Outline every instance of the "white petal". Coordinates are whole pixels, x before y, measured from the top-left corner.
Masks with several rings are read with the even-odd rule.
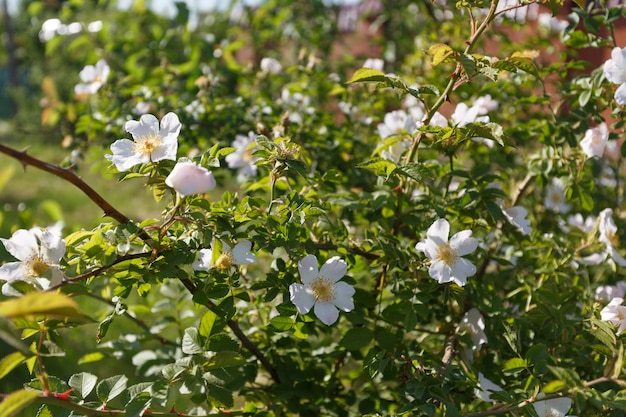
[[[337,256],[335,256],[326,261],[322,266],[319,272],[319,276],[330,279],[333,282],[337,282],[346,274],[347,270],[347,266],[345,262]]]
[[[290,297],[290,301],[296,306],[297,310],[300,314],[304,314],[308,313],[315,303],[316,300],[314,296],[308,289],[308,288],[301,284],[294,283],[289,286]]]
[[[249,240],[244,240],[235,245],[236,246],[232,249],[232,253],[234,260],[234,264],[239,265],[244,265],[252,263],[256,261],[256,256],[250,252],[252,244]]]
[[[178,143],[176,138],[167,138],[163,139],[159,146],[150,153],[150,159],[154,162],[165,160],[176,160],[177,150]]]
[[[168,137],[176,139],[178,136],[182,126],[177,115],[173,112],[169,112],[162,118],[160,127],[161,129],[159,135],[164,138]]]
[[[450,245],[456,252],[458,256],[463,256],[471,253],[475,251],[478,245],[478,240],[474,238],[471,238],[472,232],[471,230],[465,230],[455,234],[450,240]]]
[[[0,280],[4,280],[8,283],[26,278],[23,269],[23,262],[9,262],[0,266]]]
[[[325,324],[329,326],[336,322],[338,318],[339,314],[339,310],[332,304],[327,302],[317,302],[314,307],[314,311],[316,316]]]
[[[619,105],[626,105],[626,83],[624,83],[620,85],[620,87],[615,91],[614,96],[614,98]]]
[[[11,239],[0,239],[9,253],[20,261],[24,261],[39,253],[39,245],[34,233],[24,229],[20,229],[13,233]]]
[[[198,260],[193,262],[192,265],[193,269],[198,270],[208,271],[212,266],[212,249],[201,249],[198,253]]]
[[[476,267],[469,261],[463,258],[458,258],[456,263],[452,268],[451,277],[455,279],[459,285],[464,285],[468,276],[473,276],[476,272]],[[459,284],[460,281],[464,284]]]
[[[436,245],[440,245],[445,244],[448,240],[450,226],[447,220],[442,218],[435,221],[430,227],[427,232],[427,237],[433,241]]]
[[[108,154],[104,157],[112,162],[121,173],[136,165],[150,162],[149,156],[140,154],[134,152],[134,142],[127,139],[119,139],[112,144],[111,148],[113,155]]]
[[[451,281],[451,270],[449,266],[445,263],[438,260],[434,260],[429,269],[429,274],[432,278],[436,280],[441,284],[446,283]]]
[[[150,114],[145,114],[141,116],[139,121],[130,121],[126,122],[125,126],[125,130],[130,133],[134,138],[143,136],[152,135],[158,135],[159,129],[159,124],[158,120],[154,115]]]
[[[42,233],[40,238],[41,244],[41,252],[45,259],[49,261],[54,264],[58,264],[64,255],[65,255],[66,247],[65,241],[58,236],[53,234],[47,230]]]
[[[355,293],[355,289],[347,283],[343,282],[337,282],[335,285],[335,298],[333,302],[336,307],[346,312],[350,311],[354,309],[354,303],[352,297]]]
[[[313,281],[319,275],[318,270],[318,262],[315,256],[310,254],[304,257],[298,264],[298,268],[300,275],[302,283],[306,285],[310,285]]]

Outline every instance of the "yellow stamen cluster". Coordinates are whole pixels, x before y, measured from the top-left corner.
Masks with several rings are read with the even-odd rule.
[[[310,287],[316,299],[323,302],[329,302],[334,299],[334,286],[332,281],[326,278],[322,277],[317,277],[313,282]]]
[[[230,269],[234,264],[234,257],[231,252],[223,252],[216,261],[215,264],[215,268],[221,271],[226,271]]]
[[[444,243],[446,244],[440,245],[437,249],[437,255],[445,264],[449,266],[453,266],[457,261],[458,255],[455,249],[451,247],[449,242]]]
[[[51,265],[39,256],[34,256],[30,258],[25,262],[26,268],[26,274],[31,277],[40,277],[44,274],[50,269]]]
[[[161,138],[153,134],[148,134],[135,139],[133,148],[134,152],[143,155],[151,155],[154,150],[158,148],[161,143]]]

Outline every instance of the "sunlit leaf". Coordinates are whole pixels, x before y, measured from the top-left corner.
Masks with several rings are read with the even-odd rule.
[[[347,83],[370,82],[385,82],[386,78],[385,74],[381,71],[369,68],[360,68],[355,71],[352,77]]]
[[[11,393],[3,399],[0,403],[0,417],[11,417],[13,416],[22,409],[34,401],[40,394],[40,392],[32,390],[27,390],[23,389]]]
[[[0,316],[13,318],[20,317],[45,316],[63,318],[81,319],[84,317],[80,312],[76,303],[68,296],[61,293],[39,292],[31,292],[21,297],[2,302],[0,304]]]

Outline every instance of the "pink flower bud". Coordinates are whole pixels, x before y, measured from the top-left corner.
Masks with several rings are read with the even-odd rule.
[[[183,197],[194,194],[200,194],[208,191],[212,189],[216,186],[216,182],[212,173],[204,167],[199,166],[192,162],[178,162],[172,171],[166,179],[165,184],[172,188]]]

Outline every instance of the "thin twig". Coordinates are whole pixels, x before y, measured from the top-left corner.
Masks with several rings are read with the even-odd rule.
[[[28,155],[26,151],[19,151],[0,143],[0,153],[3,153],[21,162],[24,168],[29,165],[54,175],[67,181],[79,189],[99,207],[103,210],[105,216],[111,217],[118,222],[124,224],[131,223],[131,220],[115,208],[96,191],[72,171],[53,164],[48,163],[32,156]],[[138,233],[139,237],[147,243],[152,246],[153,242],[149,235],[141,228]]]
[[[238,322],[230,318],[227,322],[228,326],[235,335],[240,341],[243,346],[252,353],[276,382],[280,382],[279,376],[276,370],[267,358],[247,336],[243,332],[239,326]],[[193,296],[197,291],[197,287],[191,280],[187,279],[179,279]],[[213,311],[217,307],[213,302],[209,301],[204,306]]]

